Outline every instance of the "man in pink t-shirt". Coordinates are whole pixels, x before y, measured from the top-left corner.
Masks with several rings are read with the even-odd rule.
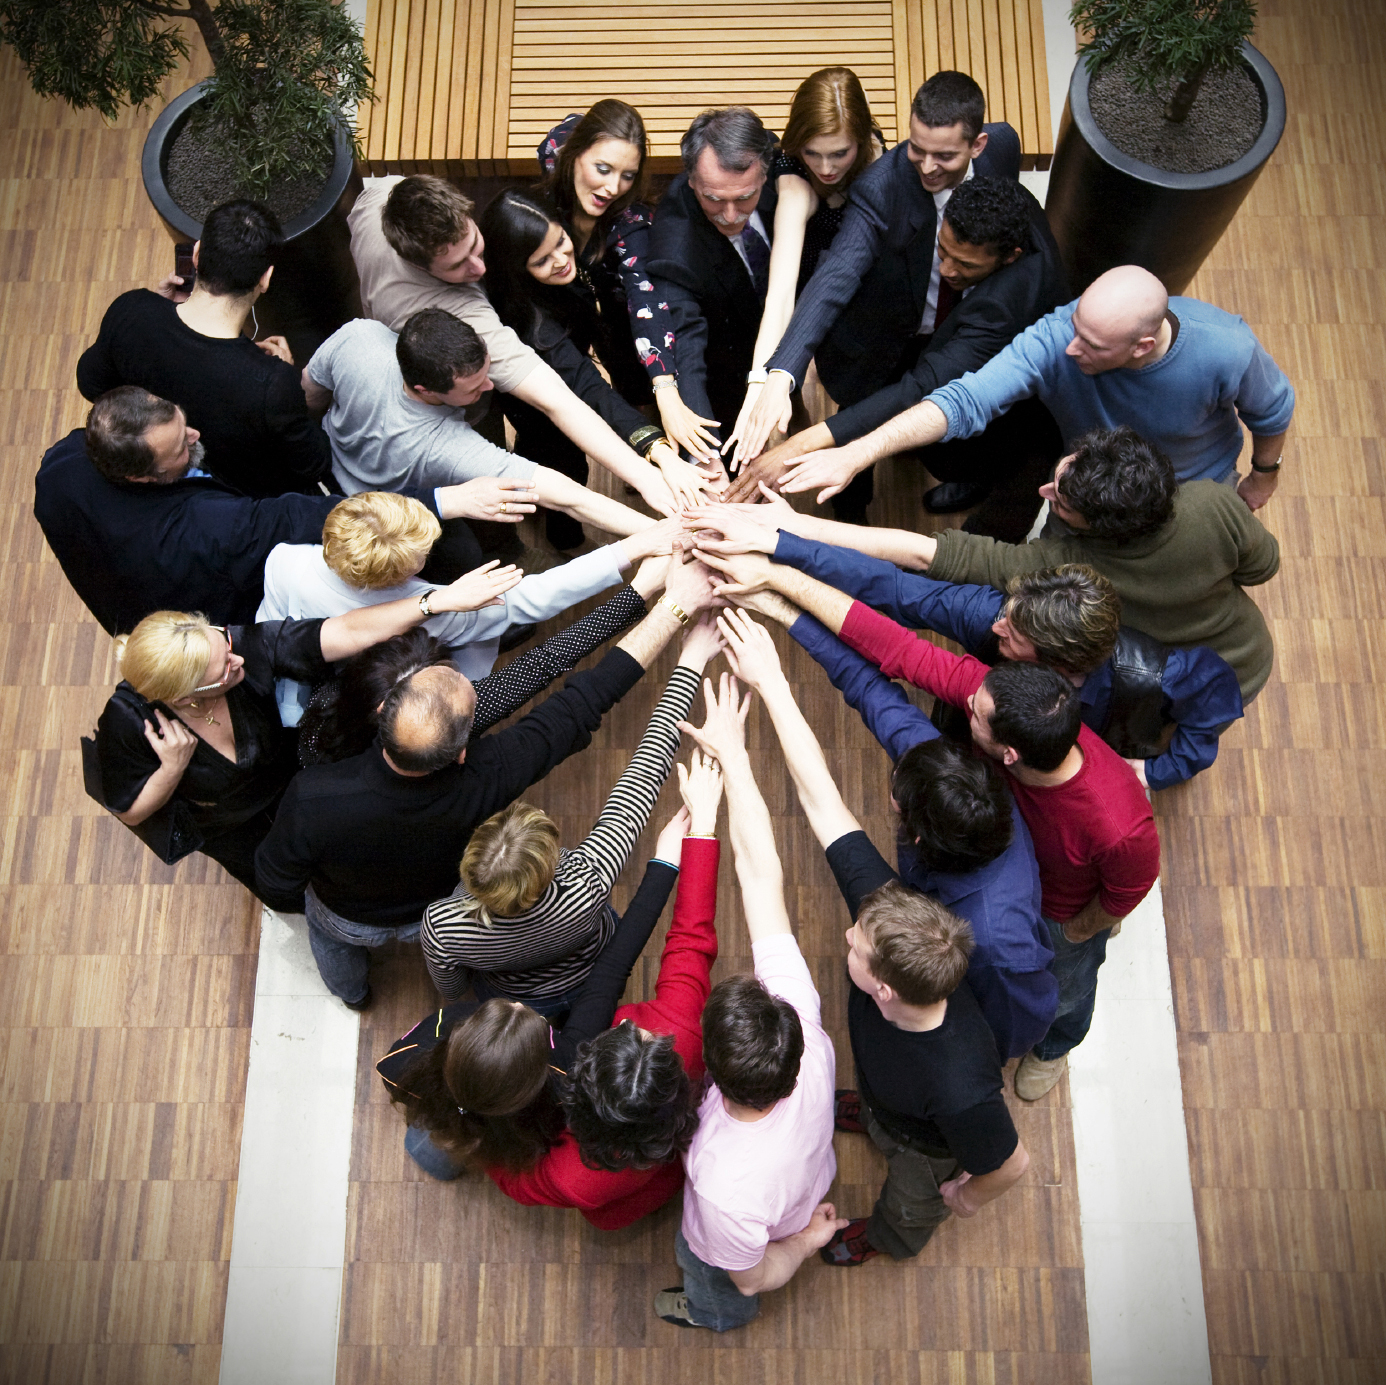
[[[823,1199],[837,1171],[833,1152],[835,1053],[821,1025],[819,998],[792,932],[784,901],[783,878],[769,813],[754,779],[744,742],[744,719],[750,698],[738,709],[736,682],[723,674],[718,696],[705,681],[709,714],[703,729],[680,723],[721,764],[727,795],[730,833],[755,965],[755,976],[731,976],[714,987],[703,1014],[704,1058],[712,1083],[700,1107],[700,1125],[687,1154],[683,1217],[675,1248],[685,1283],[656,1295],[655,1310],[667,1323],[725,1331],[748,1323],[759,1312],[758,1293],[780,1287],[847,1222]]]

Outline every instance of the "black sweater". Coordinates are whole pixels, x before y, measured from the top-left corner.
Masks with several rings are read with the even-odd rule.
[[[136,289],[119,296],[106,311],[97,341],[84,352],[77,365],[77,387],[89,401],[120,385],[136,385],[183,408],[190,427],[200,431],[206,451],[204,468],[248,497],[270,497],[292,492],[320,494],[316,481],[330,479],[331,457],[329,441],[317,421],[308,414],[298,369],[265,353],[245,336],[229,339],[208,337],[189,328],[177,314],[175,303],[147,289]]]

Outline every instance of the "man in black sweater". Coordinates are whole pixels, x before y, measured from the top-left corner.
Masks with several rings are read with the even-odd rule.
[[[379,711],[379,741],[360,756],[302,771],[289,786],[271,831],[256,853],[257,893],[271,907],[291,912],[306,907],[313,953],[328,988],[353,1009],[364,1009],[371,1001],[368,948],[393,940],[417,940],[426,905],[453,892],[460,857],[475,827],[589,743],[605,712],[632,688],[672,636],[711,601],[711,575],[701,563],[678,564],[676,552],[664,593],[647,615],[596,667],[571,677],[562,690],[513,726],[468,744],[476,696],[469,682],[447,663],[417,672],[393,689]]]
[[[1029,1160],[1002,1098],[1001,1066],[994,1037],[965,979],[972,942],[971,927],[929,897],[905,886],[870,841],[841,798],[820,748],[785,678],[769,633],[740,611],[718,619],[736,675],[760,693],[773,722],[802,806],[855,921],[848,931],[849,1031],[860,1089],[837,1092],[836,1128],[868,1134],[888,1161],[888,1175],[871,1217],[849,1221],[819,1252],[829,1265],[853,1266],[884,1252],[899,1260],[916,1256],[949,1214],[970,1217],[1024,1176]]]
[[[180,406],[205,443],[207,471],[249,497],[269,497],[291,492],[321,495],[320,481],[331,487],[331,453],[325,433],[307,409],[299,377],[284,337],[270,337],[256,343],[242,333],[258,298],[268,289],[283,236],[274,214],[257,202],[232,201],[211,210],[192,254],[197,273],[190,295],[174,287],[171,279],[156,292],[140,288],[121,295],[108,307],[96,342],[83,353],[77,367],[78,389],[91,402],[120,385],[137,385]]]

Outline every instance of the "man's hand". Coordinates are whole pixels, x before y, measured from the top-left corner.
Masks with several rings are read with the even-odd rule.
[[[670,601],[677,605],[690,617],[712,605],[714,600],[714,587],[717,581],[716,575],[700,560],[684,561],[687,550],[676,542],[670,563],[670,569],[665,582],[665,594]]]
[[[725,475],[718,466],[716,478],[705,470],[682,459],[670,444],[661,441],[651,448],[649,458],[671,490],[678,512],[702,503],[705,493],[725,486]]]
[[[792,382],[787,374],[776,370],[763,385],[749,385],[734,428],[722,450],[724,457],[732,447],[731,467],[733,471],[761,455],[772,432],[787,432],[791,418]]]
[[[725,769],[729,762],[746,759],[744,726],[751,701],[750,693],[738,706],[739,689],[735,679],[723,672],[716,692],[710,679],[704,677],[703,684],[706,708],[705,724],[700,729],[687,722],[677,723],[679,729],[690,736],[704,753],[715,758]]]
[[[680,507],[673,493],[657,467],[645,465],[633,483],[644,501],[656,513],[663,516],[675,516],[679,513]]]
[[[467,482],[440,488],[440,500],[447,512],[445,518],[460,518],[517,524],[526,516],[535,512],[539,490],[533,481],[510,478],[480,477]]]
[[[153,291],[162,296],[176,303],[186,302],[190,296],[190,291],[183,287],[184,281],[182,277],[175,274],[164,277]]]
[[[678,664],[691,668],[701,673],[707,664],[723,647],[723,638],[711,611],[704,611],[699,619],[690,626],[685,634]]]
[[[715,835],[719,806],[723,791],[723,778],[720,764],[717,760],[695,749],[687,768],[681,762],[676,765],[680,793],[691,823],[687,831],[691,835],[709,837]]]
[[[460,577],[450,585],[436,589],[429,598],[430,607],[436,612],[451,611],[471,611],[502,605],[504,594],[523,580],[525,573],[516,565],[499,566],[499,560],[492,560]]]
[[[756,500],[758,484],[777,486],[787,469],[794,461],[810,452],[833,446],[832,436],[826,425],[818,424],[801,431],[763,452],[753,460],[743,463],[740,473],[727,493],[726,499],[736,502]]]
[[[713,587],[713,596],[735,600],[772,587],[775,567],[763,554],[739,554],[723,555],[700,549],[696,551],[703,563],[724,579]]]
[[[939,1191],[950,1210],[959,1218],[968,1218],[974,1216],[979,1209],[971,1206],[966,1201],[962,1191],[973,1175],[965,1171],[954,1178],[939,1185]]]
[[[1112,937],[1119,935],[1122,919],[1109,915],[1101,908],[1100,895],[1094,897],[1078,914],[1060,924],[1065,937],[1071,943],[1086,942],[1100,932],[1110,928]]]
[[[1280,472],[1258,472],[1253,470],[1238,483],[1237,490],[1239,495],[1253,512],[1257,511],[1271,499],[1277,487]]]
[[[654,397],[666,436],[693,459],[720,462],[718,458],[718,443],[715,432],[719,425],[717,420],[703,418],[695,413],[682,401],[677,385],[654,389]]]
[[[816,1207],[807,1226],[796,1235],[803,1239],[809,1252],[820,1249],[828,1243],[837,1232],[850,1224],[849,1219],[837,1217],[834,1204],[825,1202]]]
[[[271,335],[256,341],[255,345],[264,352],[292,366],[295,364],[287,339],[281,335]]]
[[[695,532],[698,547],[721,553],[774,552],[778,538],[776,521],[779,511],[768,506],[719,504],[698,506],[686,512],[684,521],[687,528]],[[720,539],[710,538],[713,533],[721,535]]]
[[[780,492],[787,494],[798,493],[821,487],[815,501],[820,505],[841,492],[869,462],[857,464],[852,443],[840,448],[834,448],[808,453],[783,474],[779,483]]]
[[[647,558],[671,554],[674,541],[682,537],[684,525],[679,517],[670,517],[652,523],[619,541],[616,546],[624,555],[626,564],[638,563]]]
[[[720,613],[717,624],[723,638],[728,662],[733,672],[741,682],[764,696],[765,688],[772,684],[786,684],[778,652],[767,630],[752,620],[744,611],[734,610]]]
[[[802,613],[800,609],[777,591],[764,590],[756,592],[734,595],[732,599],[737,607],[753,612],[778,623],[787,629],[791,627]]]

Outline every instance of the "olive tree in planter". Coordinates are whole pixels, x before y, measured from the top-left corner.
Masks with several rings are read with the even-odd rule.
[[[1252,0],[1076,0],[1069,17],[1087,37],[1072,77],[1051,170],[1046,210],[1076,292],[1114,264],[1136,263],[1154,272],[1172,293],[1181,293],[1225,230],[1279,142],[1286,122],[1283,87],[1270,64],[1248,41],[1257,14]]]
[[[214,75],[173,100],[156,119],[143,151],[142,173],[148,195],[176,241],[196,241],[210,206],[240,195],[264,200],[278,213],[287,237],[270,291],[257,305],[261,330],[283,331],[298,354],[360,309],[344,216],[361,184],[354,168],[358,147],[350,117],[359,102],[372,99],[372,80],[359,27],[335,0],[147,0],[0,0],[0,37],[14,48],[38,93],[58,97],[78,109],[93,108],[112,121],[124,105],[147,106],[190,50],[178,20],[194,23],[213,63]]]

